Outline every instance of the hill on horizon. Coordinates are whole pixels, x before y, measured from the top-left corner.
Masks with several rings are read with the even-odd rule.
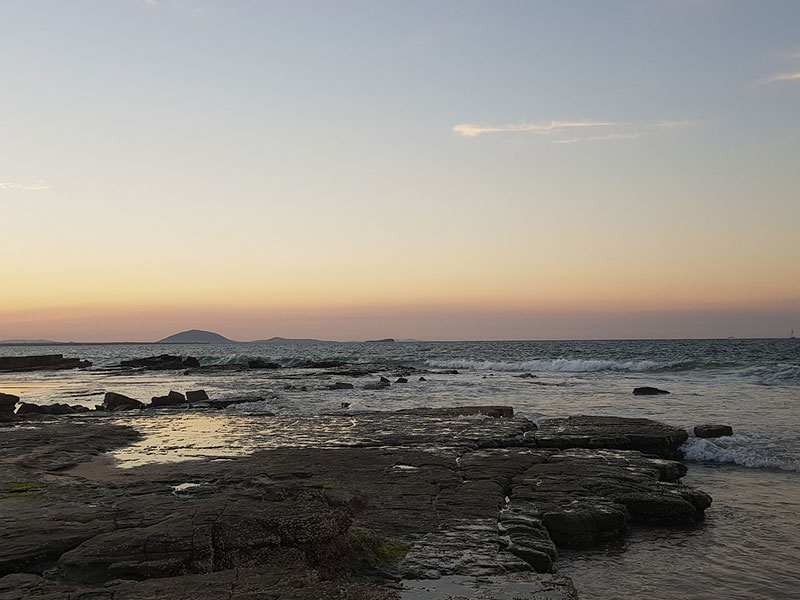
[[[174,334],[160,340],[155,343],[224,343],[233,341],[217,333],[203,330],[192,329]]]
[[[308,338],[285,338],[276,336],[268,339],[264,339],[254,340],[250,343],[256,344],[275,343],[289,342],[292,343],[318,343],[323,340]]]

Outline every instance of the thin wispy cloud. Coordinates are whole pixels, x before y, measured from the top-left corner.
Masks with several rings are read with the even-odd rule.
[[[553,143],[560,144],[571,144],[581,142],[625,140],[629,140],[638,139],[644,136],[646,134],[639,132],[641,133],[619,133],[600,136],[594,136],[579,138],[572,138],[568,139],[554,140]]]
[[[696,124],[688,120],[664,120],[651,123],[622,123],[607,121],[554,121],[544,124],[523,123],[514,125],[492,126],[469,124],[460,124],[453,127],[452,131],[459,136],[472,138],[492,133],[549,135],[550,142],[560,144],[574,144],[580,142],[621,141],[638,139],[648,135],[683,129]]]
[[[518,133],[549,134],[560,131],[578,128],[609,127],[613,127],[616,123],[608,122],[594,122],[584,121],[580,122],[564,121],[552,121],[547,124],[531,124],[527,123],[499,126],[483,126],[471,124],[458,124],[453,127],[453,132],[464,137],[477,137],[481,135],[493,133]]]
[[[667,129],[682,129],[693,125],[693,122],[688,120],[667,120],[663,121],[655,122],[654,126],[658,128]]]
[[[0,190],[11,190],[34,191],[41,191],[48,190],[52,187],[42,181],[38,181],[33,183],[0,182]]]
[[[785,73],[779,74],[769,77],[761,82],[767,84],[771,83],[791,81],[800,81],[800,72],[796,72],[794,73]]]

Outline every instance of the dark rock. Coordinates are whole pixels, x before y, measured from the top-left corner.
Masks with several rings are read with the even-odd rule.
[[[188,600],[265,600],[269,599],[296,600],[400,600],[398,593],[368,583],[321,580],[319,575],[315,570],[294,569],[288,572],[284,569],[267,566],[256,568],[238,568],[178,577],[163,577],[142,581],[118,580],[99,589],[62,581],[54,581],[30,574],[13,574],[0,579],[0,597],[4,600],[28,600],[32,598],[44,598],[51,600],[145,600],[161,599]]]
[[[395,383],[407,383],[408,381],[408,379],[404,377],[400,377],[396,379]]]
[[[193,391],[186,391],[186,400],[190,403],[205,401],[210,399],[205,390],[195,390]]]
[[[280,364],[272,362],[267,362],[261,359],[257,359],[248,361],[248,369],[277,369],[282,368]]]
[[[697,438],[714,438],[733,435],[733,431],[731,426],[718,424],[706,424],[704,425],[699,425],[694,427],[694,433]]]
[[[371,383],[364,385],[363,389],[368,390],[381,390],[389,388],[391,384],[390,384],[389,380],[382,376],[377,383]]]
[[[506,406],[459,406],[457,407],[431,408],[422,408],[406,409],[398,411],[394,414],[422,414],[441,417],[452,417],[481,415],[494,418],[513,418],[514,414],[514,407]],[[533,429],[536,428],[535,424],[531,423]]]
[[[658,388],[647,386],[643,386],[641,387],[636,387],[632,390],[634,395],[652,395],[669,394],[670,392]]]
[[[45,370],[58,370],[90,367],[92,362],[75,358],[65,358],[60,354],[53,355],[30,356],[18,357],[0,357],[0,371],[22,371]]]
[[[350,407],[351,403],[349,402],[341,402],[341,407],[342,409],[346,409]]]
[[[20,400],[18,396],[4,393],[0,393],[0,422],[10,422],[14,416],[14,407]]]
[[[578,598],[569,580],[553,573],[560,548],[588,546],[622,536],[638,520],[657,526],[680,526],[700,520],[711,498],[676,482],[687,470],[681,463],[645,456],[636,450],[536,448],[536,424],[513,416],[510,406],[421,409],[392,413],[293,415],[259,422],[274,448],[223,461],[191,461],[98,472],[98,464],[73,466],[134,438],[132,430],[94,419],[53,421],[45,427],[11,428],[0,446],[0,484],[25,481],[23,494],[0,503],[3,544],[0,549],[0,598],[17,600],[38,597],[60,600],[95,597],[118,600],[173,599],[386,600],[396,592],[373,585],[398,580],[463,579],[457,597],[537,597],[561,600]],[[607,435],[611,423],[596,417],[582,417],[569,424],[544,422],[542,429],[571,443],[590,433],[628,447],[636,434],[663,435],[649,420],[618,419],[621,436]],[[36,575],[58,564],[59,577],[47,580]],[[202,485],[177,493],[176,484],[203,481]],[[504,418],[462,418],[485,414]]]
[[[547,448],[606,448],[634,450],[670,459],[682,459],[680,447],[689,437],[684,429],[669,426],[652,420],[639,418],[634,419],[617,417],[580,415],[566,418],[548,419],[540,422],[539,429],[534,436],[536,446]]]
[[[181,406],[187,404],[187,398],[182,393],[175,391],[170,391],[167,396],[153,397],[149,406],[152,408]]]
[[[106,392],[103,403],[104,410],[111,411],[132,410],[144,408],[144,404],[139,401],[115,392]]]
[[[419,377],[418,381],[422,382],[427,381],[425,377],[421,376],[422,377]]]
[[[531,373],[521,373],[523,374],[516,375],[516,377],[523,378],[538,378],[536,377],[538,376]]]
[[[257,396],[255,397],[246,397],[234,398],[216,399],[205,401],[200,406],[206,406],[210,408],[223,409],[234,405],[258,402],[262,402],[266,400],[266,398],[262,396]]]
[[[328,389],[335,390],[352,389],[354,388],[353,384],[346,382],[335,382],[335,383],[329,386],[328,385]]]
[[[185,360],[180,356],[164,354],[162,355],[121,361],[119,366],[130,368],[142,368],[148,370],[176,370],[184,368],[196,368],[200,367],[199,361],[194,357],[187,357]]]
[[[87,412],[91,409],[80,405],[70,405],[63,403],[56,403],[48,405],[40,405],[22,402],[19,406],[16,414],[19,416],[42,415],[63,415]]]

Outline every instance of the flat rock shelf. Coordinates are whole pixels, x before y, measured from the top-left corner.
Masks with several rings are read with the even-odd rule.
[[[586,548],[623,535],[638,522],[665,527],[688,527],[701,521],[712,500],[707,494],[679,483],[687,468],[675,459],[687,433],[651,420],[583,416],[540,423],[514,417],[510,407],[455,408],[308,417],[263,417],[279,444],[241,457],[152,464],[126,469],[117,468],[106,453],[138,441],[141,433],[108,417],[75,415],[5,426],[0,437],[0,576],[0,600],[18,600],[33,597],[51,599],[294,599],[573,599],[579,596],[571,581],[557,572],[559,548]]]

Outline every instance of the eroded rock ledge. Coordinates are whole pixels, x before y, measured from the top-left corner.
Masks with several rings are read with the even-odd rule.
[[[0,525],[2,529],[0,599],[15,600],[32,597],[55,599],[231,598],[235,599],[346,598],[370,600],[401,598],[414,581],[434,581],[430,598],[438,598],[434,582],[466,577],[474,598],[519,598],[576,599],[571,581],[555,573],[559,547],[586,547],[624,534],[638,520],[670,526],[698,522],[711,501],[707,494],[679,484],[687,468],[681,463],[641,453],[638,448],[673,456],[682,440],[676,429],[650,421],[586,417],[545,421],[538,430],[532,422],[511,417],[507,406],[464,410],[454,409],[421,410],[349,416],[349,432],[342,416],[318,416],[313,419],[268,417],[273,425],[301,431],[297,444],[314,436],[314,427],[323,428],[328,441],[345,436],[340,447],[279,447],[234,460],[172,463],[122,470],[96,463],[101,452],[129,443],[139,435],[130,428],[93,419],[8,428],[0,440]]]

